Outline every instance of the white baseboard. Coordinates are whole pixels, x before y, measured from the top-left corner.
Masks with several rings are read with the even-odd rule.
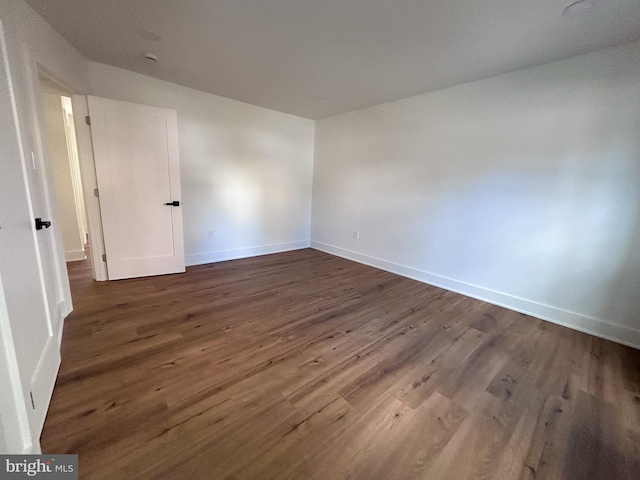
[[[635,348],[640,350],[640,330],[610,323],[604,320],[588,316],[488,289],[410,267],[320,242],[310,241],[311,248],[397,274],[409,278],[477,299],[573,329]]]
[[[67,262],[80,261],[86,260],[86,254],[84,250],[76,250],[72,251],[65,251],[65,261]]]
[[[186,266],[192,266],[230,260],[270,254],[302,249],[310,247],[310,242],[307,240],[302,241],[251,247],[213,252],[200,254],[186,255],[185,260]]]

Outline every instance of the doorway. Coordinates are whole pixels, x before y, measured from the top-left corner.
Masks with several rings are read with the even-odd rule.
[[[88,114],[86,97],[77,93],[38,64],[38,75],[40,94],[42,143],[46,145],[49,174],[50,195],[54,201],[55,212],[67,267],[72,262],[88,260],[92,277],[95,281],[107,281],[107,276],[102,229],[102,222],[98,198],[90,128],[85,122]]]
[[[51,173],[52,194],[66,262],[83,261],[89,257],[93,279],[100,281],[185,272],[178,150],[177,112],[173,110],[90,96],[76,95],[43,71],[39,71],[43,123]]]
[[[71,97],[51,92],[44,84],[42,88],[42,95],[46,129],[46,142],[48,146],[53,180],[53,191],[56,201],[58,222],[61,230],[65,262],[83,261],[87,259],[86,250],[88,239],[88,232],[86,212],[84,200],[74,123]]]

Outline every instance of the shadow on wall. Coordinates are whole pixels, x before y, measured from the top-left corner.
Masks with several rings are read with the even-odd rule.
[[[617,268],[608,279],[607,285],[603,292],[603,300],[600,311],[600,318],[609,321],[618,321],[633,329],[640,330],[640,313],[637,302],[640,297],[640,250],[638,246],[640,242],[640,212],[636,212],[635,222],[628,234],[626,245],[621,245],[619,250],[613,251],[612,255],[617,261]],[[640,205],[640,198],[636,202],[636,206]]]
[[[379,141],[384,155],[371,163],[366,155],[354,154],[356,165],[350,165],[351,173],[344,178],[338,196],[351,191],[354,216],[368,228],[368,239],[361,243],[363,253],[435,274],[640,330],[636,299],[640,297],[640,164],[636,159],[640,146],[630,130],[638,125],[633,119],[617,118],[617,110],[608,99],[598,101],[582,97],[553,108],[532,104],[527,112],[487,111],[458,125],[442,125],[421,142],[422,152],[405,147],[398,139],[367,138],[369,150]],[[465,139],[458,144],[450,142],[452,138]]]
[[[469,183],[440,191],[438,198],[425,212],[422,250],[427,271],[442,274],[472,284],[526,298],[605,320],[612,320],[632,328],[640,327],[634,300],[639,296],[640,266],[638,250],[640,207],[640,185],[637,181],[638,174],[631,171],[613,173],[601,162],[599,177],[587,181],[578,173],[572,177],[565,173],[555,176],[512,171],[490,174]]]

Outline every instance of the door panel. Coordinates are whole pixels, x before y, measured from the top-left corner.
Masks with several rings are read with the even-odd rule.
[[[185,272],[181,206],[164,205],[172,201],[180,201],[180,189],[177,132],[177,113],[172,110],[88,96],[96,169],[103,223],[109,280]]]

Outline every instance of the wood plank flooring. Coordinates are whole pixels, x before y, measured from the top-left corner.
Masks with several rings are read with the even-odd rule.
[[[75,309],[66,322],[63,340],[62,365],[41,440],[44,453],[79,453],[80,478],[103,479],[459,479],[632,479],[640,473],[640,351],[626,347],[356,263],[309,249],[189,268],[186,274],[103,283],[92,282],[86,262],[69,266]]]

